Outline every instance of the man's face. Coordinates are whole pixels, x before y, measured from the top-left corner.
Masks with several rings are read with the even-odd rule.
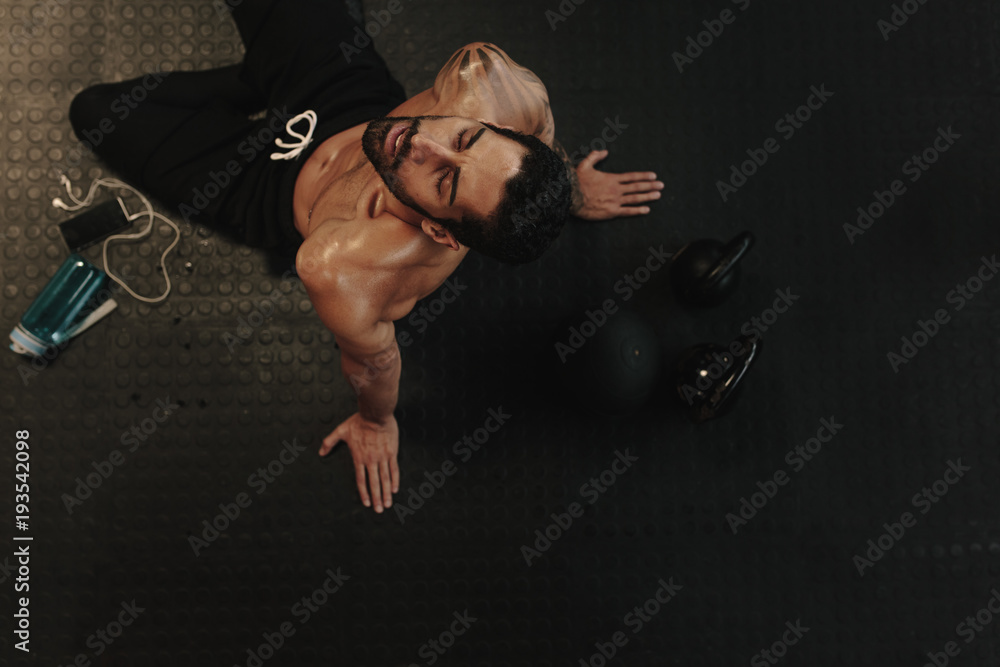
[[[484,219],[497,207],[502,197],[505,183],[516,174],[527,149],[517,142],[493,131],[487,126],[473,119],[449,116],[382,117],[370,122],[362,138],[363,150],[391,192],[402,202],[420,213],[433,219],[460,220],[465,213]]]

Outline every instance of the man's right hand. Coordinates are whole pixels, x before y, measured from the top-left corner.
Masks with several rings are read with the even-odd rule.
[[[605,220],[621,216],[631,216],[648,214],[651,208],[642,204],[660,199],[664,183],[656,180],[656,174],[652,172],[631,172],[618,174],[597,170],[595,165],[606,158],[609,152],[605,150],[590,152],[575,169],[575,173],[579,188],[580,200],[571,212],[578,217],[587,220]]]
[[[325,456],[341,441],[347,442],[354,462],[357,486],[364,506],[370,508],[373,499],[375,511],[379,513],[392,506],[392,494],[399,491],[398,446],[398,425],[392,414],[384,424],[365,420],[360,413],[355,413],[343,422],[324,440],[318,454]]]

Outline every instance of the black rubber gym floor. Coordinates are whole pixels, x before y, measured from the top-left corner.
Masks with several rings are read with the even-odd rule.
[[[122,294],[119,309],[45,363],[0,354],[3,456],[0,663],[15,665],[738,665],[995,665],[1000,663],[1000,529],[997,518],[1000,334],[996,178],[1000,7],[985,0],[801,2],[401,1],[374,41],[410,95],[426,88],[454,49],[473,40],[493,41],[547,83],[559,137],[570,152],[608,146],[607,171],[655,170],[667,186],[649,216],[603,223],[572,222],[541,261],[512,269],[472,253],[453,277],[456,298],[437,293],[420,304],[428,312],[396,323],[407,334],[399,403],[401,486],[394,509],[380,516],[360,505],[346,447],[321,460],[319,441],[354,410],[353,390],[339,372],[339,356],[298,281],[257,253],[190,224],[168,265],[174,291],[162,306],[148,307]],[[9,331],[67,255],[55,224],[71,216],[50,206],[64,170],[79,189],[107,171],[80,148],[66,117],[71,97],[87,85],[162,70],[198,70],[240,61],[242,46],[222,2],[6,1],[0,6],[3,322]],[[637,318],[653,327],[661,360],[647,344],[638,364],[653,364],[659,380],[644,407],[629,414],[610,414],[609,377],[592,371],[565,383],[555,343],[568,341],[608,299],[614,307],[591,350]],[[728,414],[696,425],[677,396],[675,363],[686,347],[762,333],[758,353]],[[698,239],[730,240],[746,229],[755,235],[734,294],[718,306],[694,310],[680,305],[663,262],[649,259]],[[113,245],[112,264],[148,295],[163,288],[154,263],[171,236],[164,227],[151,242]],[[29,511],[16,507],[17,444],[24,430],[30,451]],[[390,3],[366,2],[376,18]]]

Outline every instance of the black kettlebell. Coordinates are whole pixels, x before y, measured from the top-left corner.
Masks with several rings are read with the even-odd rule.
[[[760,348],[760,337],[756,333],[752,336],[742,335],[728,346],[710,343],[694,346],[683,352],[676,366],[678,395],[690,418],[697,423],[725,414],[731,407],[747,371],[755,360]]]
[[[750,231],[744,231],[727,244],[713,239],[705,239],[694,241],[681,248],[674,257],[670,269],[670,277],[678,299],[689,306],[711,306],[718,305],[736,289],[739,277],[739,263],[756,240]]]

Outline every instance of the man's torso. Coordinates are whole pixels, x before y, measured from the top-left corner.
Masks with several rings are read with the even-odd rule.
[[[419,227],[408,224],[384,210],[384,198],[391,196],[362,149],[361,141],[367,122],[341,132],[324,141],[304,164],[296,180],[293,204],[296,228],[305,240],[306,252],[319,254],[331,261],[349,261],[354,265],[376,270],[381,267],[396,272],[399,286],[407,286],[394,302],[386,304],[385,318],[391,320],[405,316],[409,311],[407,304],[424,297],[439,287],[461,262],[468,250],[452,251],[428,240]],[[388,116],[454,115],[446,99],[435,105],[429,90],[394,108]]]

